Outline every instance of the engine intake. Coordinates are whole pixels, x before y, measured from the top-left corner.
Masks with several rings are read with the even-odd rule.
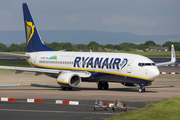
[[[57,80],[58,84],[64,87],[79,87],[80,86],[82,81],[80,76],[79,75],[72,72],[63,72],[58,76]]]

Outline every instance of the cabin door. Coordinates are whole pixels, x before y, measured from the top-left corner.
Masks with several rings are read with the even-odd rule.
[[[127,73],[131,73],[132,69],[132,65],[133,61],[134,60],[130,59],[127,66]]]

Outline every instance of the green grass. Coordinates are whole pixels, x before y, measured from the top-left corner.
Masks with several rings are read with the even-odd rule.
[[[25,67],[31,67],[27,61],[23,59],[22,60],[16,59],[12,59],[10,60],[6,60],[0,61],[0,65],[8,66],[12,66]]]
[[[131,111],[127,111],[126,113],[111,117],[112,118],[106,119],[109,120],[179,120],[180,118],[180,97],[174,97],[166,101],[156,102],[145,106],[144,108]]]
[[[12,59],[8,60],[2,60],[4,61],[0,60],[0,65],[3,66],[11,66],[24,67],[31,67],[31,65],[29,65],[29,64],[26,60],[22,59],[23,60],[15,59]],[[1,71],[13,71],[15,70],[1,69],[0,70]]]

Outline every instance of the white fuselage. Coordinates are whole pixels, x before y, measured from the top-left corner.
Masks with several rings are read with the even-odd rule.
[[[30,58],[26,60],[32,65],[35,67],[43,68],[56,69],[68,70],[72,71],[76,70],[81,71],[86,71],[90,72],[95,79],[100,80],[112,81],[116,81],[116,83],[119,79],[123,80],[118,82],[127,82],[142,83],[143,79],[145,81],[151,82],[159,75],[159,71],[157,67],[155,66],[154,62],[149,59],[149,58],[139,55],[123,53],[113,53],[91,52],[60,52],[54,51],[46,52],[48,51],[44,52],[37,52],[27,53],[25,54],[30,56]],[[133,82],[136,81],[137,79],[137,82]],[[131,79],[126,79],[129,78]]]

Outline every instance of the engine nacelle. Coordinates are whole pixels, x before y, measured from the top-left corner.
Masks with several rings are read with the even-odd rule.
[[[122,85],[127,86],[137,86],[135,84],[131,83],[121,83]]]
[[[64,87],[79,87],[80,86],[82,81],[80,76],[79,75],[72,72],[63,72],[58,76],[57,80],[58,84]]]

